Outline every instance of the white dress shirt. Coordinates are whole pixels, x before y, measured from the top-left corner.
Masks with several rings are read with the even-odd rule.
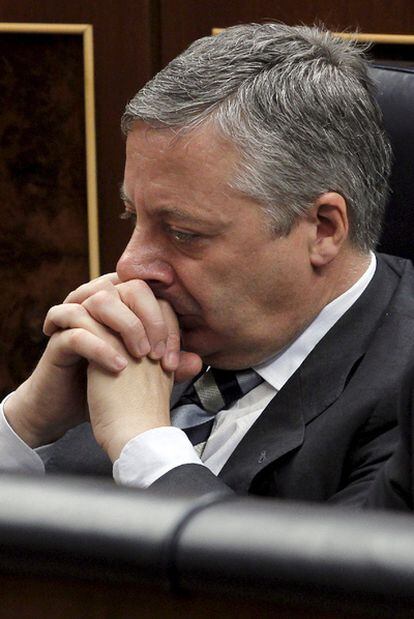
[[[184,432],[176,427],[160,427],[149,430],[130,440],[125,446],[113,467],[113,475],[116,482],[123,485],[145,488],[167,472],[180,465],[193,463],[208,467],[215,475],[219,472],[238,444],[272,399],[299,367],[316,345],[349,308],[353,305],[371,281],[376,269],[376,255],[371,254],[370,265],[363,275],[351,288],[324,307],[308,327],[289,345],[269,361],[253,368],[264,379],[262,383],[237,401],[232,406],[217,413],[212,431],[200,457]],[[4,471],[42,473],[44,469],[42,455],[46,456],[51,447],[47,446],[32,450],[19,438],[6,421],[3,412],[3,405],[7,398],[1,403],[0,418],[0,469]]]

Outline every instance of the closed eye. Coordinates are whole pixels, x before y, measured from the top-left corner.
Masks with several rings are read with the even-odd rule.
[[[198,234],[169,227],[168,228],[168,233],[176,242],[184,244],[188,244],[196,241],[201,239],[202,237]]]

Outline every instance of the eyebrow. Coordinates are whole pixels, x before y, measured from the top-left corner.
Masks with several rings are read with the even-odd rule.
[[[156,214],[161,217],[172,217],[180,221],[193,224],[201,224],[207,225],[212,223],[199,218],[192,215],[176,207],[172,206],[165,206],[156,209]],[[133,202],[127,195],[123,184],[120,189],[120,197],[123,202],[134,208],[135,206]]]
[[[125,203],[133,207],[134,205],[132,201],[127,195],[125,191],[125,189],[123,183],[120,187],[120,199]]]

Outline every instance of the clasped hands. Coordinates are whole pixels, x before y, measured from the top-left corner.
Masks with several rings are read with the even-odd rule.
[[[118,457],[124,445],[132,438],[149,429],[170,424],[169,405],[171,391],[174,379],[179,382],[189,379],[200,371],[202,362],[197,354],[180,351],[180,334],[177,318],[169,303],[155,297],[149,285],[141,280],[120,281],[114,272],[93,280],[70,293],[63,303],[50,309],[44,323],[44,332],[51,338],[40,361],[30,378],[18,388],[5,405],[5,416],[17,434],[32,448],[54,441],[71,428],[89,419],[97,441],[113,461]]]

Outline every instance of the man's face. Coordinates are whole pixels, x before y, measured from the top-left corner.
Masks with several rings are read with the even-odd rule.
[[[177,139],[170,130],[154,130],[142,123],[136,123],[127,140],[124,188],[126,209],[136,215],[137,221],[131,239],[118,264],[118,275],[123,280],[138,278],[148,282],[156,296],[170,302],[178,317],[182,332],[183,348],[198,353],[206,363],[223,368],[243,368],[264,361],[280,350],[311,320],[316,312],[316,300],[312,300],[312,268],[309,258],[309,244],[313,228],[306,218],[300,219],[288,236],[278,237],[272,232],[258,203],[230,188],[238,156],[232,146],[219,140],[211,128],[204,128]]]

